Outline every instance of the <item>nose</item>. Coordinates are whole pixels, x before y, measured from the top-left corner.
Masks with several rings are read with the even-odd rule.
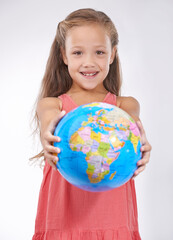
[[[95,65],[94,56],[93,58],[92,54],[88,54],[90,53],[86,54],[83,60],[83,66],[86,67],[94,67]]]

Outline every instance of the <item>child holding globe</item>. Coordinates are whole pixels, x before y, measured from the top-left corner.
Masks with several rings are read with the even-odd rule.
[[[121,83],[120,64],[118,54],[118,33],[111,19],[105,13],[88,8],[77,10],[68,15],[65,20],[58,24],[56,35],[52,45],[50,53],[37,102],[37,108],[35,117],[39,126],[41,143],[43,147],[43,151],[35,157],[39,158],[43,156],[45,163],[43,174],[43,179],[40,191],[35,227],[35,233],[32,240],[70,240],[93,240],[100,239],[108,240],[112,239],[133,240],[141,240],[138,227],[136,196],[135,192],[134,177],[143,171],[149,160],[151,147],[147,139],[141,122],[139,118],[140,107],[138,101],[132,97],[120,97]],[[66,113],[80,105],[86,104],[92,102],[105,102],[115,105],[128,113],[137,123],[141,134],[142,152],[142,159],[137,162],[138,167],[132,179],[122,186],[109,191],[95,193],[81,190],[67,182],[56,169],[56,163],[58,159],[59,148],[54,147],[52,143],[61,141],[61,139],[53,135],[54,130],[59,121]]]

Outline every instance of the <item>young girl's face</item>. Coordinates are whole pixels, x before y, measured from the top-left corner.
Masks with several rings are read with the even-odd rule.
[[[116,48],[111,49],[111,42],[109,37],[103,27],[97,24],[91,24],[89,25],[85,25],[73,28],[69,30],[66,37],[65,48],[65,53],[63,50],[63,59],[65,64],[68,65],[68,70],[70,75],[73,80],[72,88],[76,90],[96,90],[101,91],[104,89],[103,82],[107,75],[108,74],[110,65],[113,61],[115,54]]]

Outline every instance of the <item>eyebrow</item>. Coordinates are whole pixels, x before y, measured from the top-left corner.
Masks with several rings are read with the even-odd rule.
[[[102,45],[94,45],[95,48],[101,48],[99,47],[104,48],[106,49],[106,47]],[[72,49],[75,48],[82,48],[84,46],[76,46],[72,47]]]

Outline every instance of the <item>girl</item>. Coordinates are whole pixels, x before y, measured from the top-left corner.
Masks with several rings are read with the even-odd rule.
[[[102,240],[120,239],[123,240],[137,240],[141,239],[138,229],[137,208],[134,182],[133,178],[121,187],[105,192],[100,192],[94,193],[81,190],[72,185],[65,180],[56,169],[56,164],[60,150],[51,144],[55,141],[60,141],[60,138],[53,136],[54,130],[59,121],[66,113],[80,105],[96,101],[109,103],[115,105],[129,113],[137,122],[141,133],[142,141],[142,158],[138,163],[138,168],[134,175],[134,177],[144,170],[145,166],[149,159],[151,147],[146,138],[145,132],[139,119],[139,103],[134,97],[120,97],[121,80],[120,67],[118,55],[118,34],[114,25],[109,17],[102,12],[91,9],[79,9],[66,17],[66,19],[58,24],[56,35],[52,45],[51,50],[37,103],[36,116],[39,125],[41,141],[43,147],[43,151],[35,157],[44,157],[45,163],[43,174],[43,179],[40,191],[35,228],[34,240]]]

